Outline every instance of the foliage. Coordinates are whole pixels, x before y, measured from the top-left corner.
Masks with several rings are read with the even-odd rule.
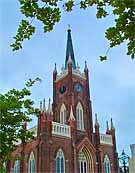
[[[31,121],[30,115],[38,115],[39,111],[39,110],[34,108],[33,106],[34,102],[29,98],[31,94],[30,88],[35,82],[40,80],[41,79],[37,78],[34,80],[29,80],[25,87],[21,90],[19,90],[13,89],[4,94],[0,94],[0,167],[2,167],[3,163],[11,157],[11,153],[16,147],[15,143],[19,140],[23,141],[24,142],[32,138],[32,133],[28,131],[25,127],[26,123]]]
[[[0,166],[0,173],[6,173],[6,169],[2,166]]]
[[[131,56],[132,60],[133,59],[135,58],[135,0],[80,0],[76,1],[80,3],[77,3],[73,0],[66,0],[66,2],[63,0],[19,0],[20,4],[20,10],[22,14],[24,14],[27,19],[31,17],[31,21],[30,23],[26,20],[22,20],[22,21],[18,29],[18,31],[16,37],[14,37],[15,41],[15,43],[11,45],[13,49],[13,51],[18,50],[23,47],[22,46],[22,41],[25,39],[30,39],[31,35],[35,32],[35,27],[31,25],[33,19],[37,19],[37,20],[42,22],[43,24],[44,32],[48,32],[52,30],[55,24],[60,21],[61,15],[61,11],[63,8],[61,8],[59,4],[62,4],[64,8],[64,10],[68,12],[72,11],[74,6],[78,5],[81,7],[79,8],[84,10],[90,7],[96,6],[97,11],[96,14],[96,18],[100,19],[109,15],[109,10],[108,12],[106,7],[111,7],[112,11],[110,13],[113,13],[115,18],[115,26],[111,27],[108,28],[105,33],[106,38],[109,40],[110,44],[110,48],[119,45],[124,42],[127,41],[127,50],[128,48],[127,54]],[[106,54],[105,56],[101,56],[100,59],[103,60],[107,59],[107,58]]]

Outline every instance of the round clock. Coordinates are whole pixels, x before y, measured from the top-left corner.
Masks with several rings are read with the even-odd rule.
[[[77,92],[81,92],[82,91],[82,87],[80,83],[78,83],[75,85],[75,89]]]
[[[66,90],[66,87],[65,86],[61,86],[59,90],[59,91],[62,95]]]

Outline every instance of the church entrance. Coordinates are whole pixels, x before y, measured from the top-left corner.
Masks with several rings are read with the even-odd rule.
[[[92,156],[89,150],[85,145],[80,151],[79,154],[79,159],[78,157],[79,161],[79,171],[80,169],[79,173],[94,173],[93,166],[93,161]]]

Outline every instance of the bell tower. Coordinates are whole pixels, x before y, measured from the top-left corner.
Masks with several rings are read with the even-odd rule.
[[[77,140],[79,138],[87,134],[92,141],[93,126],[92,117],[92,111],[90,98],[89,85],[89,73],[86,61],[85,64],[84,71],[83,73],[81,72],[78,64],[76,65],[73,47],[71,34],[71,30],[69,29],[68,28],[67,35],[67,41],[66,54],[65,65],[63,65],[61,69],[61,73],[58,75],[56,67],[56,63],[54,68],[53,77],[53,120],[60,123],[69,125],[69,119],[71,122],[71,116],[70,118],[71,114],[75,122],[74,124],[76,133]]]

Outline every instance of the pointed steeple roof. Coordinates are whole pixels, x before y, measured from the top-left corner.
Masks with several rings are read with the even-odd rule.
[[[65,65],[65,69],[69,68],[68,67],[68,62],[69,56],[71,56],[72,64],[73,69],[76,69],[76,65],[75,61],[73,48],[71,34],[71,29],[69,28],[67,32],[68,32],[67,38],[67,42],[66,55]]]

